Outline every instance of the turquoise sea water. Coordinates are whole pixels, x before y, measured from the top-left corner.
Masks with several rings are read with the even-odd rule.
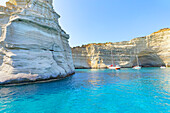
[[[141,70],[123,69],[119,71],[111,70],[84,69],[80,69],[76,70],[76,74],[63,80],[46,83],[34,84],[20,86],[6,87],[0,87],[0,112],[13,113],[166,113],[170,112],[170,68],[165,69],[155,68],[142,68]]]

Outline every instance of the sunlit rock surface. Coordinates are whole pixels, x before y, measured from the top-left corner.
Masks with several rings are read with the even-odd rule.
[[[0,84],[9,83],[16,83],[32,81],[48,79],[53,78],[63,78],[74,73],[74,67],[72,57],[71,49],[68,43],[69,35],[64,32],[61,28],[58,22],[59,15],[54,11],[52,4],[52,0],[28,0],[14,0],[10,0],[6,3],[6,7],[0,6]]]
[[[166,28],[159,30],[159,31],[147,36],[133,39],[131,41],[127,41],[114,43],[109,42],[107,43],[103,43],[83,45],[82,47],[76,47],[72,48],[72,51],[75,68],[106,68],[107,66],[112,64],[112,59],[114,63],[121,66],[122,67],[131,67],[136,65],[137,64],[136,55],[138,56],[139,60],[139,64],[142,66],[148,67],[153,66],[160,66],[165,65],[170,66],[170,29]],[[111,54],[111,50],[112,52],[112,57]]]

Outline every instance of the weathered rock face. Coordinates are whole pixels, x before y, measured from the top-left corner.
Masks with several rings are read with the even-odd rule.
[[[28,3],[27,0],[20,2],[20,0],[11,0],[7,3],[7,7],[0,6],[0,84],[13,83],[33,81],[54,78],[63,78],[69,75],[74,73],[74,67],[72,57],[71,49],[68,43],[69,36],[62,30],[58,23],[59,16],[53,9],[52,4],[52,0],[32,0]]]
[[[137,64],[136,55],[138,56],[139,60],[139,64],[142,66],[158,66],[165,65],[170,66],[170,29],[166,28],[165,28],[148,36],[136,38],[130,41],[127,41],[114,43],[108,42],[110,43],[104,43],[83,45],[82,47],[76,47],[72,48],[72,51],[75,68],[106,68],[107,66],[112,64],[112,62],[123,67],[131,67],[136,65]],[[111,56],[111,52],[112,50],[112,54]]]

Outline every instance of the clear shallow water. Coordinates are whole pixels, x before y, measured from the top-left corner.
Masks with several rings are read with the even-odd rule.
[[[165,113],[170,112],[170,68],[165,69],[155,68],[142,68],[141,70],[123,69],[119,71],[111,70],[102,70],[92,69],[94,70],[82,69],[76,70],[76,74],[73,76],[60,81],[46,83],[27,85],[22,86],[6,87],[0,87],[0,112],[13,113],[61,113],[124,113]]]

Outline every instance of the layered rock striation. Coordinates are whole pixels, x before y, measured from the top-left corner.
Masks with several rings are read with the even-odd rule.
[[[0,84],[17,83],[26,82],[49,79],[54,78],[63,78],[74,73],[74,67],[72,57],[71,49],[68,43],[69,35],[64,32],[61,28],[58,22],[59,16],[54,10],[52,4],[52,0],[10,0],[6,3],[6,7],[0,6]]]
[[[170,66],[170,30],[169,28],[165,28],[158,31],[150,35],[143,37],[136,38],[129,41],[120,42],[112,43],[111,42],[105,43],[100,43],[96,44],[94,43],[86,45],[84,45],[80,47],[76,47],[72,48],[72,51],[75,68],[105,68],[113,63],[122,67],[131,67],[137,65],[137,56],[139,59],[139,64],[144,67],[152,67],[165,65]]]

